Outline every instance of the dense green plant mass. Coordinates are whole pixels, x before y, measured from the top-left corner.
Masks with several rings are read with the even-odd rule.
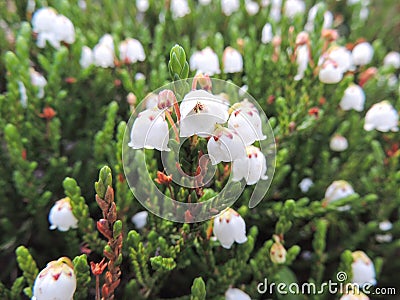
[[[296,40],[306,24],[308,11],[317,1],[305,0],[306,11],[289,19],[284,8],[279,22],[271,17],[272,4],[262,6],[266,1],[257,1],[260,10],[253,15],[246,11],[246,1],[240,1],[240,7],[228,17],[221,9],[221,1],[212,1],[207,5],[188,0],[189,13],[179,18],[172,8],[172,1],[149,1],[147,12],[140,12],[131,1],[58,0],[14,1],[0,1],[0,229],[0,299],[17,299],[32,296],[35,278],[48,262],[64,256],[70,257],[76,274],[77,286],[74,299],[93,299],[96,292],[96,278],[120,299],[222,299],[229,287],[239,288],[255,299],[339,299],[342,294],[298,295],[262,295],[256,291],[259,282],[313,282],[317,284],[337,279],[337,271],[346,272],[350,283],[352,272],[352,251],[362,250],[374,261],[378,287],[399,287],[396,275],[400,269],[400,223],[399,218],[400,196],[399,132],[364,130],[366,112],[375,104],[387,100],[396,110],[400,110],[399,68],[382,64],[389,51],[399,51],[399,14],[391,16],[400,7],[396,1],[372,2],[368,20],[360,19],[360,11],[366,8],[361,1],[352,5],[343,1],[329,1],[320,5],[307,40],[310,46],[303,78],[297,81],[298,65],[297,47],[305,46]],[[225,63],[221,65],[221,72],[210,77],[229,81],[239,86],[245,85],[267,115],[277,143],[276,168],[271,187],[261,203],[253,209],[247,207],[253,187],[247,187],[234,206],[246,223],[247,241],[225,250],[212,236],[212,222],[185,224],[169,222],[149,213],[146,226],[137,230],[130,218],[144,209],[133,195],[124,176],[122,153],[126,123],[138,103],[150,92],[174,80],[195,76],[197,70],[189,69],[189,59],[196,51],[211,47],[220,61],[224,61],[224,49],[229,46],[239,51],[243,59],[243,70],[233,73],[224,72]],[[333,84],[321,83],[319,61],[328,48],[335,45],[354,47],[363,38],[373,46],[373,57],[370,62],[346,71],[342,80]],[[62,41],[59,47],[53,47],[49,41],[43,48],[38,46],[39,35],[32,26],[32,3],[36,4],[35,10],[48,6],[70,19],[75,29],[74,43]],[[95,48],[101,36],[111,34],[115,48],[112,67],[82,66],[82,47]],[[66,231],[50,230],[48,216],[55,201],[65,198],[71,206],[78,225]],[[366,97],[363,111],[343,110],[338,106],[351,83],[361,85]],[[120,58],[122,50],[118,45],[127,38],[135,38],[143,45],[145,57],[133,63]],[[175,188],[172,192],[162,185],[166,194],[184,202],[211,198],[220,188],[222,181],[205,191],[202,199],[191,190]],[[330,203],[324,193],[332,182],[341,180],[349,182],[356,192]],[[334,13],[333,25],[339,36],[331,40],[322,37],[325,9]],[[146,150],[146,162],[152,179],[157,179],[159,158],[154,150]],[[329,141],[337,134],[346,137],[349,146],[343,152],[333,151]],[[32,81],[32,69],[42,74],[47,82],[41,95],[41,87]],[[265,23],[270,23],[275,38],[268,42],[261,42]],[[312,178],[313,184],[306,192],[298,186],[304,178]],[[109,267],[95,275],[94,264],[101,270],[103,256]],[[286,253],[283,262],[278,264],[274,253]],[[379,225],[388,220],[393,225],[387,232]],[[115,277],[106,279],[106,272]]]

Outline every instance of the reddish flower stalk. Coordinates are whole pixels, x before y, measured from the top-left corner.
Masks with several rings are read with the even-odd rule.
[[[119,261],[122,251],[122,232],[116,235],[114,229],[114,225],[117,220],[117,212],[116,205],[114,201],[114,191],[112,187],[108,186],[103,200],[97,193],[96,195],[96,200],[103,213],[103,219],[100,219],[97,223],[97,229],[109,240],[102,254],[109,260],[107,264],[108,269],[104,276],[105,282],[102,287],[101,293],[104,300],[111,300],[115,299],[114,292],[120,283],[121,269],[120,271]],[[100,267],[99,265],[98,271]]]
[[[105,259],[103,258],[101,262],[99,263],[90,262],[91,270],[93,274],[96,278],[96,295],[95,299],[98,300],[100,300],[100,280],[99,275],[101,275],[103,273],[105,268],[107,267],[107,263],[104,262]]]

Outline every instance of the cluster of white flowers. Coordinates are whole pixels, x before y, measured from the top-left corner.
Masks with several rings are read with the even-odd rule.
[[[48,7],[44,7],[36,11],[33,16],[32,19],[33,32],[37,34],[37,45],[39,48],[43,48],[46,46],[46,42],[49,42],[53,47],[57,49],[61,47],[61,42],[64,42],[68,44],[72,44],[75,40],[75,31],[74,26],[70,20],[63,15],[59,14],[52,8]]]
[[[80,60],[80,64],[82,68],[86,68],[93,64],[99,67],[106,68],[111,68],[115,66],[115,55],[114,42],[113,37],[109,34],[104,34],[100,39],[98,43],[92,50],[88,46],[83,46]],[[121,42],[118,47],[120,60],[124,63],[129,64],[135,63],[139,61],[141,62],[145,60],[146,56],[142,44],[136,39],[128,38]]]

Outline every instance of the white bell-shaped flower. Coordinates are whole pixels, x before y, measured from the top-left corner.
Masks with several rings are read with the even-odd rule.
[[[259,11],[260,8],[258,3],[255,1],[249,0],[245,0],[245,8],[247,12],[250,16],[256,15]]]
[[[374,52],[373,48],[370,43],[366,42],[362,42],[354,47],[352,51],[352,58],[354,65],[362,66],[370,63],[372,60]]]
[[[344,94],[339,105],[343,110],[347,111],[353,109],[357,111],[362,111],[364,108],[365,98],[365,94],[363,90],[360,86],[355,84],[351,84],[344,92]]]
[[[261,41],[263,44],[267,44],[271,42],[273,38],[273,34],[272,27],[270,23],[266,23],[263,28],[262,31],[261,37]]]
[[[73,214],[71,205],[70,198],[67,197],[57,201],[54,206],[50,210],[48,218],[51,225],[50,228],[52,230],[57,229],[60,231],[67,231],[71,228],[77,228],[78,224],[78,220],[76,218]]]
[[[30,77],[32,85],[38,88],[38,92],[37,97],[41,99],[42,98],[44,97],[44,88],[47,84],[47,81],[43,75],[36,71],[32,68],[30,68]]]
[[[146,57],[142,44],[138,40],[130,38],[128,38],[120,43],[119,47],[120,59],[125,62],[128,63],[134,63],[138,61],[144,61]]]
[[[298,66],[298,70],[297,73],[294,78],[296,81],[301,80],[304,76],[305,71],[307,70],[309,59],[309,51],[307,45],[300,45],[302,46],[298,46],[296,50],[296,61]]]
[[[385,65],[383,66],[390,66],[396,69],[399,69],[400,67],[400,53],[398,52],[393,51],[391,52],[390,52],[385,56],[383,64]]]
[[[374,265],[370,258],[362,251],[354,251],[352,254],[353,259],[352,268],[353,277],[352,278],[352,283],[356,283],[361,287],[365,284],[369,284],[376,285],[376,277]]]
[[[136,6],[137,10],[141,13],[145,13],[148,10],[149,6],[149,0],[136,0]]]
[[[214,234],[221,244],[221,246],[227,249],[230,249],[234,242],[241,244],[247,242],[246,229],[246,225],[244,219],[234,210],[229,208],[213,219],[214,221],[213,232]]]
[[[251,185],[255,184],[260,180],[265,180],[269,177],[266,175],[267,167],[266,159],[264,154],[260,150],[260,149],[254,146],[246,146],[246,152],[247,156],[243,158],[233,161],[232,166],[232,181],[239,181],[244,178],[247,185]]]
[[[115,55],[114,50],[114,44],[112,36],[109,34],[105,34],[99,41],[99,43],[94,47],[93,52],[93,61],[95,65],[103,68],[114,67],[114,59]]]
[[[142,229],[147,224],[148,212],[146,211],[141,211],[132,216],[131,220],[133,224],[134,224],[137,229]]]
[[[82,68],[85,69],[92,65],[94,61],[93,53],[91,49],[87,46],[83,46],[82,49],[80,60],[81,61],[79,61]]]
[[[225,293],[225,300],[251,300],[250,296],[241,290],[236,288],[229,288]]]
[[[299,184],[299,186],[300,190],[304,193],[308,192],[309,190],[314,184],[311,178],[305,177],[307,178],[303,178]]]
[[[328,203],[334,202],[335,201],[349,196],[354,194],[355,193],[353,188],[347,181],[341,180],[337,180],[339,181],[334,181],[327,189],[325,193],[325,198]]]
[[[399,117],[398,113],[392,105],[387,101],[383,101],[375,104],[367,111],[365,118],[364,128],[366,131],[370,131],[374,129],[383,132],[393,131],[394,132],[398,131],[398,125]]]
[[[292,19],[297,15],[304,14],[305,12],[306,7],[304,1],[302,0],[286,0],[284,6],[284,13],[288,18]]]
[[[222,11],[226,16],[230,16],[230,15],[240,9],[240,4],[239,0],[221,0],[221,7]]]
[[[189,62],[191,70],[196,70],[199,72],[210,75],[211,76],[215,74],[219,74],[220,72],[219,60],[217,55],[210,47],[206,47],[206,48],[200,51],[195,52],[190,58]]]
[[[209,140],[207,146],[208,154],[210,157],[212,165],[215,165],[222,161],[223,162],[231,162],[236,160],[241,159],[246,157],[246,150],[245,145],[240,137],[235,130],[229,129],[218,125],[213,135]]]
[[[329,84],[335,84],[341,81],[343,77],[343,74],[341,70],[337,65],[336,63],[331,61],[327,61],[327,62],[323,64],[319,72],[319,79],[322,83]]]
[[[348,143],[347,139],[343,136],[338,134],[336,134],[331,138],[329,146],[332,151],[340,152],[345,151],[348,147]]]
[[[180,137],[186,137],[191,136],[197,134],[197,135],[206,136],[211,134],[214,132],[216,124],[221,124],[226,122],[228,118],[228,107],[222,99],[210,93],[203,90],[195,90],[186,94],[180,105],[181,118],[180,123]]]
[[[59,41],[55,37],[53,31],[54,27],[53,27],[56,22],[57,18],[57,12],[53,8],[47,7],[43,7],[35,12],[32,18],[32,29],[34,33],[37,33],[37,46],[40,48],[44,48],[47,40],[53,45],[59,45]]]
[[[172,14],[173,19],[181,18],[190,13],[191,11],[189,7],[188,2],[187,0],[171,0],[170,7]]]
[[[38,275],[34,283],[33,290],[33,295],[32,299],[37,300],[72,300],[75,292],[77,284],[75,275],[73,265],[70,259],[66,257],[62,257],[56,261],[52,261],[48,263],[46,267]]]
[[[334,46],[329,49],[326,54],[325,58],[326,60],[330,60],[336,63],[337,67],[344,73],[352,69],[353,68],[353,64],[351,52],[344,47],[342,47]]]
[[[231,47],[227,47],[224,51],[222,59],[225,74],[226,73],[231,73],[242,72],[243,70],[243,59],[241,53],[235,49]]]
[[[393,224],[388,220],[386,220],[379,223],[379,230],[380,230],[385,233],[381,234],[376,234],[375,236],[375,240],[380,243],[387,243],[392,241],[393,240],[393,236],[391,233],[387,233],[386,232],[391,230],[393,228]]]
[[[169,130],[167,121],[165,119],[165,113],[155,108],[152,109],[147,109],[139,113],[136,119],[133,124],[131,132],[131,139],[128,146],[134,149],[139,149],[143,148],[150,149],[156,149],[160,151],[169,151],[168,145],[169,137]]]
[[[58,40],[58,47],[55,48],[59,48],[59,42],[64,42],[68,44],[70,44],[74,43],[75,39],[75,31],[74,26],[70,19],[62,15],[58,15],[56,19],[55,25],[54,23],[53,26],[53,30],[56,40]]]
[[[263,140],[267,138],[262,132],[262,122],[259,113],[257,109],[252,103],[246,99],[230,107],[232,111],[228,121],[228,127],[237,131],[237,132],[243,140],[246,145],[250,145],[257,141]]]

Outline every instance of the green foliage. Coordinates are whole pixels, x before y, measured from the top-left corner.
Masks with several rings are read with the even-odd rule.
[[[74,299],[80,300],[87,299],[88,297],[88,289],[91,281],[90,270],[89,266],[87,262],[87,257],[85,254],[81,254],[83,255],[77,256],[73,259],[74,271],[76,275],[77,283],[77,289],[74,295]]]
[[[205,300],[206,298],[206,289],[205,284],[202,278],[200,276],[193,281],[193,284],[191,290],[192,294],[190,299],[193,300]]]
[[[38,275],[39,271],[37,267],[36,263],[26,247],[20,245],[16,250],[16,255],[19,268],[23,271],[23,278],[27,285],[23,290],[28,297],[32,297],[32,288],[37,275]],[[22,279],[18,279],[14,284],[11,290],[11,294],[16,294],[20,291],[21,283]]]

